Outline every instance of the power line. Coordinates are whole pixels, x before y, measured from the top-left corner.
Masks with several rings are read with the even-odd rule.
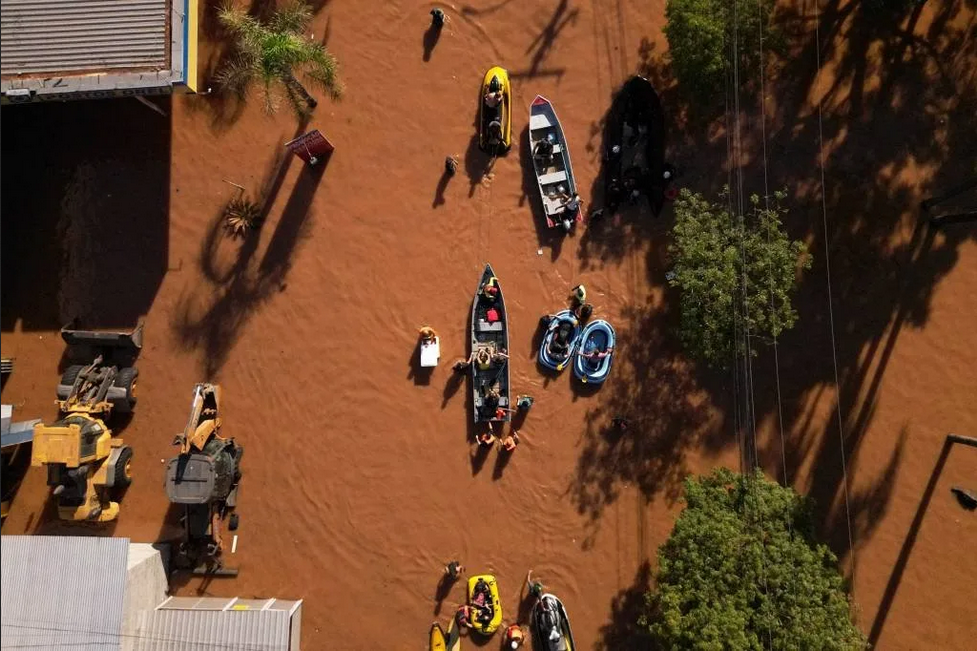
[[[820,182],[820,188],[822,211],[822,219],[825,248],[824,252],[826,272],[827,293],[834,376],[837,395],[836,407],[839,435],[839,445],[843,474],[843,485],[850,559],[851,577],[851,593],[854,597],[855,571],[855,560],[850,511],[847,467],[841,403],[842,396],[839,379],[833,310],[833,301],[831,283],[830,260],[826,208],[825,187],[822,107],[821,86],[821,61],[819,21],[820,23],[819,0],[814,0],[815,14],[816,63],[817,63],[816,81]]]
[[[755,397],[749,315],[749,280],[747,270],[747,256],[745,246],[745,237],[747,227],[743,196],[742,140],[740,120],[739,85],[738,9],[736,0],[732,0],[732,52],[734,92],[734,147],[737,178],[737,196],[738,218],[741,229],[740,250],[741,263],[743,324],[743,343],[744,384],[750,392],[744,392],[744,403],[753,449],[752,463],[746,478],[748,494],[752,487],[754,506],[754,525],[756,529],[760,546],[760,571],[764,594],[769,602],[770,594],[767,573],[766,547],[763,532],[763,515],[759,491],[757,486],[759,463],[759,458],[757,442]],[[768,621],[766,628],[767,647],[773,649],[772,635]]]

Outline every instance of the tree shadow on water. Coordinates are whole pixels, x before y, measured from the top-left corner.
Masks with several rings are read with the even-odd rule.
[[[661,493],[670,503],[678,499],[686,472],[684,456],[689,449],[716,452],[732,441],[723,428],[723,411],[714,403],[713,395],[723,395],[716,377],[707,377],[686,360],[678,344],[668,335],[674,321],[663,305],[642,304],[629,306],[622,312],[626,325],[618,329],[617,358],[610,377],[597,399],[598,405],[588,412],[576,473],[569,488],[569,493],[580,513],[589,519],[588,536],[584,543],[585,548],[592,543],[605,509],[616,501],[624,485],[635,485],[648,500]],[[610,423],[619,416],[629,421],[627,432],[619,435]]]
[[[632,585],[619,591],[612,601],[611,606],[610,621],[599,629],[600,638],[593,648],[597,651],[646,651],[653,648],[652,640],[648,634],[638,623],[640,617],[647,611],[645,595],[651,587],[652,573],[650,564],[646,560],[638,569]]]
[[[314,168],[303,167],[259,262],[254,264],[260,243],[260,227],[246,235],[227,271],[221,272],[215,258],[224,220],[222,213],[211,225],[211,231],[203,243],[200,264],[208,284],[203,288],[192,288],[181,297],[172,325],[184,348],[202,351],[202,366],[206,378],[215,378],[258,305],[287,288],[285,281],[297,246],[309,226],[308,217],[313,198],[329,161],[328,156]],[[267,215],[293,159],[289,156],[278,163],[278,170],[264,194],[262,215]]]
[[[774,21],[790,48],[781,56],[770,56],[762,94],[757,77],[744,80],[739,120],[724,119],[721,90],[717,105],[689,105],[669,71],[667,60],[645,41],[639,54],[639,72],[649,78],[661,95],[669,123],[669,160],[688,171],[678,184],[713,196],[731,177],[727,138],[733,125],[741,131],[744,195],[787,188],[785,227],[791,237],[808,242],[814,267],[802,276],[793,302],[800,316],[795,327],[780,337],[776,363],[772,345],[758,345],[752,390],[757,421],[782,419],[784,438],[770,436],[758,455],[765,472],[794,484],[801,467],[813,469],[798,490],[816,498],[819,532],[847,566],[849,544],[847,518],[852,517],[852,546],[856,551],[880,522],[895,491],[902,455],[902,437],[889,437],[880,463],[865,464],[849,481],[849,508],[844,503],[846,474],[852,474],[881,397],[885,374],[904,329],[926,326],[937,286],[954,269],[961,246],[977,234],[977,229],[965,226],[936,234],[920,223],[919,204],[936,189],[952,187],[973,174],[973,160],[977,159],[977,117],[969,107],[977,106],[977,82],[970,73],[977,61],[977,40],[971,38],[973,2],[930,3],[882,9],[865,4],[829,0],[820,10],[817,42],[812,6],[779,7]],[[597,248],[593,259],[614,259],[615,250]],[[759,96],[768,98],[761,113]]]
[[[524,54],[531,54],[530,66],[524,76],[533,77],[540,71],[540,67],[562,31],[569,23],[575,23],[579,12],[578,7],[570,10],[568,0],[560,0],[548,22],[526,50]]]
[[[977,116],[968,108],[977,104],[977,80],[965,73],[977,62],[977,45],[961,18],[967,3],[955,2],[937,6],[908,4],[898,8],[873,8],[867,3],[844,3],[832,0],[821,10],[819,44],[814,38],[811,11],[804,15],[786,7],[778,19],[796,46],[769,78],[766,139],[771,187],[788,187],[791,212],[784,222],[792,236],[808,240],[815,265],[801,280],[795,302],[800,316],[797,326],[780,340],[779,368],[784,400],[777,402],[771,350],[762,350],[757,362],[769,370],[756,386],[757,415],[782,413],[786,439],[782,453],[779,438],[766,449],[768,463],[790,479],[803,464],[814,469],[800,490],[816,498],[819,530],[849,571],[848,519],[852,524],[852,546],[857,551],[882,519],[894,492],[906,433],[887,439],[887,461],[880,467],[874,464],[849,481],[847,509],[844,498],[846,470],[858,467],[863,438],[873,421],[886,373],[903,329],[925,327],[938,283],[955,268],[960,246],[977,234],[974,228],[949,229],[939,235],[922,223],[917,206],[937,188],[951,187],[973,173],[972,162],[977,156],[977,140],[965,135],[977,131]],[[833,389],[836,378],[841,382],[829,413],[842,415],[825,421],[812,416],[820,394]],[[763,142],[757,126],[745,132],[747,154],[754,158]],[[824,186],[817,182],[823,133]],[[817,77],[817,56],[833,74]],[[828,306],[826,260],[830,257],[831,302]],[[821,117],[810,99],[822,97]],[[746,182],[761,188],[755,174]],[[781,453],[786,459],[786,468],[779,467]],[[868,487],[853,492],[851,485]],[[841,438],[846,459],[842,465]]]

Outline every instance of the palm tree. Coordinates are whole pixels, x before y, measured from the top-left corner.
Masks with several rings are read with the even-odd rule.
[[[342,94],[342,84],[337,76],[337,62],[324,46],[305,37],[305,31],[312,18],[312,9],[299,0],[276,12],[266,24],[244,11],[227,4],[220,10],[219,21],[234,36],[237,55],[218,74],[218,80],[222,87],[237,93],[243,97],[254,82],[263,84],[266,110],[273,113],[278,107],[279,91],[283,91],[286,98],[301,115],[317,106],[317,101],[297,79],[296,73],[301,71],[310,82],[326,91],[335,100]]]

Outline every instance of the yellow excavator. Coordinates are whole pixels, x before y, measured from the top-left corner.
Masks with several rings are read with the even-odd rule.
[[[182,539],[175,548],[172,565],[175,571],[190,570],[197,575],[237,576],[237,569],[225,567],[223,560],[224,544],[222,534],[225,518],[228,519],[227,529],[234,532],[238,526],[238,515],[234,513],[241,476],[240,464],[244,449],[231,438],[224,438],[220,433],[222,422],[220,416],[221,388],[213,384],[196,384],[194,390],[190,415],[184,431],[175,437],[174,444],[180,447],[180,455],[170,460],[166,470],[165,488],[171,503],[183,505],[184,511],[181,520],[184,532]]]
[[[142,325],[131,332],[94,332],[63,328],[61,334],[71,353],[79,354],[88,363],[71,365],[66,368],[57,389],[60,419],[51,425],[39,423],[34,427],[31,466],[47,466],[48,482],[57,498],[59,517],[64,520],[105,522],[115,520],[119,513],[119,504],[111,499],[111,493],[121,491],[131,484],[132,449],[114,436],[106,423],[112,413],[131,413],[136,403],[135,391],[138,372],[132,365],[142,346]]]

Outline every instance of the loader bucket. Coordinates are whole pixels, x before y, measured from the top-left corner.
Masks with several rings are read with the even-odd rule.
[[[105,332],[76,330],[65,327],[61,329],[61,336],[68,346],[81,345],[86,345],[96,348],[124,348],[138,350],[142,349],[143,327],[140,323],[132,332]]]

